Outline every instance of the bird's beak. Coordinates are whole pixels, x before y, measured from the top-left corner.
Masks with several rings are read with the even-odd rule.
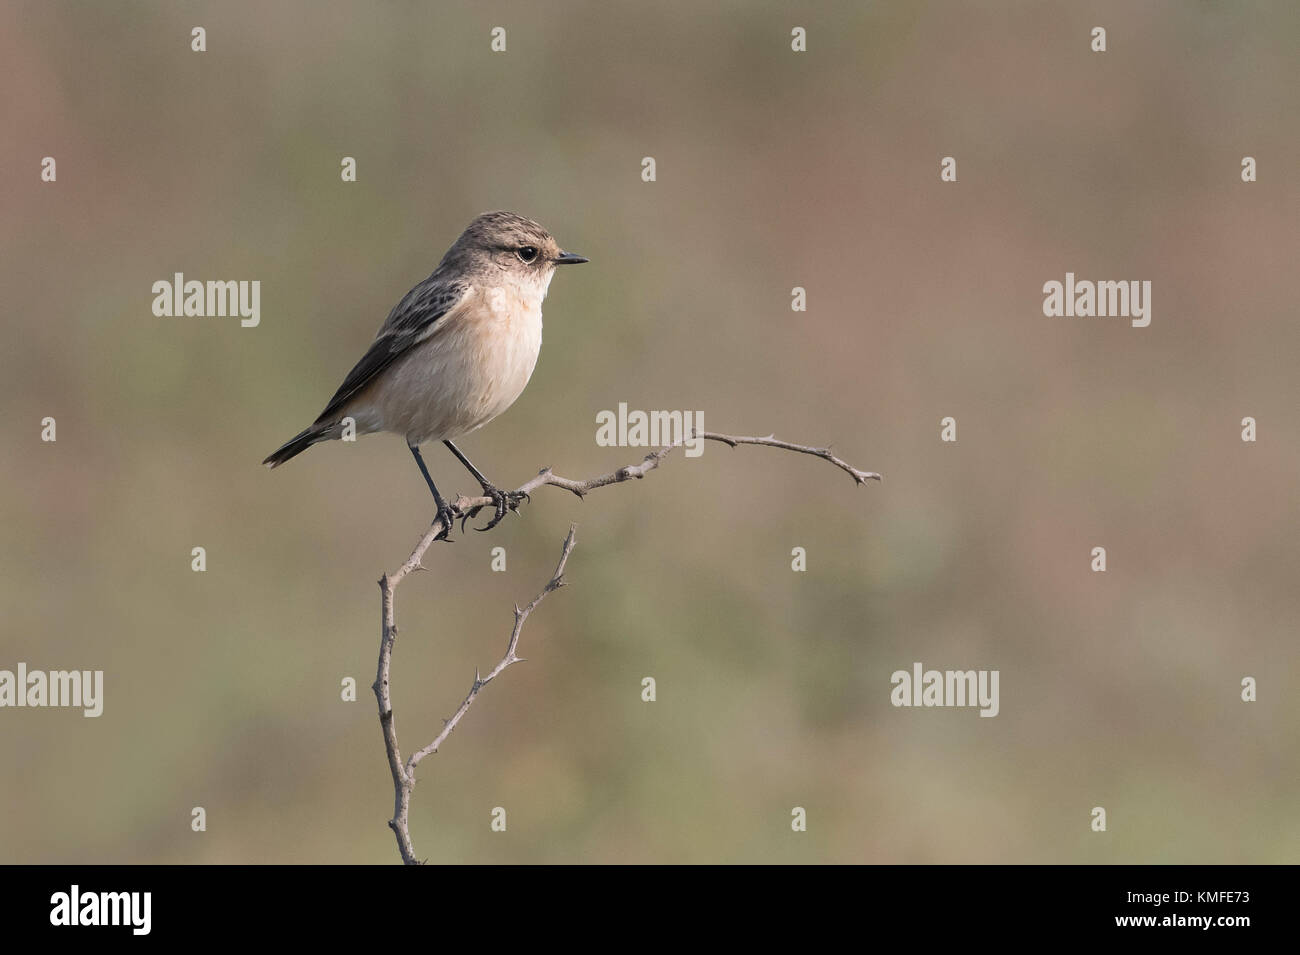
[[[567,252],[561,252],[559,256],[554,260],[557,265],[564,264],[580,264],[589,262],[588,259],[579,255]]]

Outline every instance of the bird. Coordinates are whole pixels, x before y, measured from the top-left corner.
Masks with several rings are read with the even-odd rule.
[[[391,311],[363,356],[353,367],[315,421],[265,458],[262,463],[272,470],[319,442],[342,438],[350,420],[355,435],[390,431],[403,437],[434,499],[440,539],[447,539],[456,514],[435,485],[419,446],[441,441],[470,472],[493,503],[495,513],[483,531],[490,530],[527,497],[523,493],[499,490],[452,442],[480,428],[508,409],[523,392],[536,366],[542,341],[542,304],[557,267],[588,262],[586,257],[562,250],[551,234],[537,222],[511,212],[495,211],[477,215],[444,255],[433,273],[409,290]]]

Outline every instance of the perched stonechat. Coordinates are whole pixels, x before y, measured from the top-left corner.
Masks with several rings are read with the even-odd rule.
[[[557,266],[588,262],[585,257],[562,251],[554,238],[538,223],[508,212],[491,212],[476,217],[446,253],[431,275],[411,289],[390,313],[366,353],[351,370],[315,422],[266,458],[263,463],[273,469],[318,442],[340,438],[349,422],[358,434],[386,431],[402,435],[432,493],[446,537],[455,514],[433,482],[418,446],[440,440],[474,476],[495,505],[495,515],[482,530],[490,529],[519,504],[522,496],[496,488],[451,441],[478,429],[510,407],[525,388],[536,365],[542,340],[542,303]]]

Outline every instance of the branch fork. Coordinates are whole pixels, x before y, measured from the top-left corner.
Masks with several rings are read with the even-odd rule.
[[[403,863],[420,865],[409,831],[410,802],[416,783],[415,771],[420,762],[440,749],[476,700],[480,692],[510,666],[524,660],[517,653],[524,622],[549,594],[565,585],[564,572],[576,542],[575,526],[569,527],[555,571],[539,593],[524,607],[514,604],[514,622],[504,655],[485,676],[477,669],[468,694],[435,738],[403,762],[398,742],[392,706],[390,680],[392,654],[398,632],[395,617],[394,599],[397,586],[412,573],[425,569],[421,561],[430,546],[445,531],[451,533],[440,518],[434,520],[405,562],[392,574],[385,573],[378,582],[381,590],[381,642],[376,679],[372,687],[376,697],[394,791],[394,813],[388,824],[394,833]],[[681,440],[648,453],[639,464],[627,465],[609,473],[580,481],[557,476],[549,466],[515,490],[525,495],[545,485],[569,491],[580,499],[596,488],[643,478],[687,439],[685,435]],[[778,440],[772,434],[765,437],[735,436],[702,431],[702,437],[735,448],[743,444],[770,447],[816,456],[849,474],[857,485],[882,478],[878,473],[859,470],[836,456],[831,449],[804,446]],[[467,497],[460,495],[452,505],[457,516],[465,516],[477,508],[494,504],[491,496]]]

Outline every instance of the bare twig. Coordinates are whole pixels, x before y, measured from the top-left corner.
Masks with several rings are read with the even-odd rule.
[[[569,491],[580,498],[598,488],[644,477],[687,440],[691,435],[651,452],[638,464],[624,466],[614,471],[585,480],[575,480],[555,475],[550,467],[544,468],[534,477],[517,488],[515,493],[529,494],[543,486],[552,486]],[[879,473],[858,470],[832,453],[831,449],[799,445],[777,439],[771,434],[765,437],[737,436],[703,431],[703,439],[723,443],[733,448],[742,445],[754,445],[792,451],[821,458],[849,474],[859,486],[870,480],[882,480]],[[435,519],[400,572],[407,572],[419,566],[424,553],[443,531],[442,521]],[[494,500],[487,496],[468,497],[461,495],[453,503],[453,508],[461,516],[477,508],[491,506]]]
[[[394,817],[388,822],[395,834],[404,864],[419,864],[409,832],[409,812],[411,795],[416,784],[415,769],[424,758],[436,752],[454,730],[484,687],[509,666],[520,661],[517,650],[524,622],[548,594],[565,585],[564,570],[576,542],[575,527],[571,526],[563,544],[561,556],[552,577],[539,593],[524,607],[514,606],[514,622],[505,654],[485,677],[477,670],[469,693],[438,735],[431,743],[412,754],[404,765],[401,760],[391,703],[389,678],[392,652],[397,632],[393,619],[393,591],[404,575],[401,571],[391,578],[386,574],[379,580],[385,617],[377,677],[372,687],[376,695],[395,794]]]
[[[429,547],[445,531],[441,519],[435,519],[404,563],[393,574],[385,574],[379,582],[381,590],[382,635],[376,680],[372,687],[377,700],[389,765],[394,785],[394,814],[388,825],[393,829],[404,864],[419,864],[409,832],[410,801],[416,782],[414,771],[424,758],[438,751],[476,699],[481,690],[509,666],[521,660],[516,653],[524,621],[549,593],[564,585],[563,572],[576,541],[572,526],[563,544],[561,556],[552,578],[531,602],[521,609],[517,604],[514,609],[514,624],[504,657],[484,677],[477,671],[468,695],[434,740],[411,755],[404,764],[400,755],[391,702],[390,687],[391,657],[398,630],[395,622],[394,597],[396,587],[414,571],[423,569],[422,560]],[[654,469],[676,448],[681,446],[688,436],[645,455],[642,461],[584,481],[562,478],[546,467],[516,490],[526,495],[545,485],[567,490],[581,498],[594,489],[641,478]],[[751,445],[776,448],[819,457],[851,475],[857,485],[882,478],[880,474],[858,470],[832,453],[831,449],[803,446],[776,439],[772,434],[765,437],[735,436],[703,431],[702,438],[734,446]],[[490,497],[459,497],[452,506],[458,517],[494,503]]]
[[[480,691],[510,665],[520,661],[516,651],[523,625],[529,615],[549,593],[565,585],[563,575],[568,558],[575,544],[575,529],[572,524],[563,545],[561,557],[552,578],[538,594],[522,609],[516,604],[514,608],[514,624],[504,656],[486,676],[480,676],[477,670],[470,692],[452,717],[448,720],[441,733],[429,744],[412,755],[407,764],[408,774],[427,756],[436,751],[451,733],[472,704]]]

